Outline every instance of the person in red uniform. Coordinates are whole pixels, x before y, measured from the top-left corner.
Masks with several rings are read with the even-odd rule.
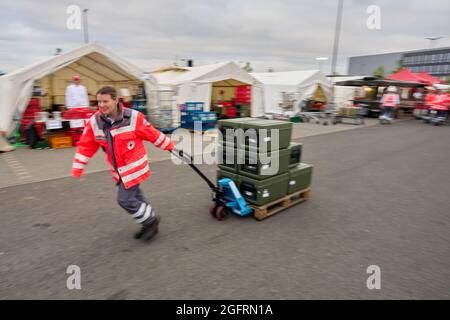
[[[450,103],[450,98],[448,94],[444,91],[439,89],[432,102],[430,109],[433,110],[437,111],[436,117],[439,118],[447,118],[448,107]]]
[[[436,89],[433,87],[427,87],[427,93],[425,97],[425,106],[426,110],[425,115],[428,117],[430,113],[431,107],[434,103],[434,101],[436,98]]]
[[[153,127],[145,118],[143,114],[135,110],[125,108],[119,103],[116,90],[112,87],[107,86],[100,89],[97,93],[97,98],[99,109],[88,121],[78,144],[72,167],[72,177],[79,178],[83,174],[84,168],[100,147],[105,151],[111,170],[111,174],[118,187],[117,201],[119,205],[129,213],[142,227],[135,235],[136,239],[148,240],[157,234],[160,220],[151,204],[146,199],[138,185],[150,176],[150,171],[146,149],[144,145],[144,140],[149,141],[161,149],[169,151],[173,150],[174,146],[173,142],[161,132]]]
[[[399,106],[400,102],[400,98],[398,94],[395,92],[397,92],[396,87],[392,86],[387,87],[387,93],[384,94],[381,100],[382,109],[382,113],[379,118],[391,121],[393,117],[396,109]]]

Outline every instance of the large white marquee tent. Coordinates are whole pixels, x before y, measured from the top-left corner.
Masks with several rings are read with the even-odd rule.
[[[157,80],[161,90],[172,88],[176,93],[176,102],[179,104],[190,101],[195,102],[204,102],[206,111],[210,110],[213,97],[218,93],[218,90],[228,89],[233,90],[236,86],[243,85],[252,85],[251,105],[250,108],[252,117],[264,116],[263,95],[263,88],[261,83],[240,67],[235,62],[223,62],[215,64],[193,67],[188,67],[170,66],[153,71],[152,74]]]
[[[16,112],[23,113],[32,95],[34,82],[51,77],[49,82],[55,91],[62,92],[73,74],[80,74],[83,84],[89,86],[92,90],[88,89],[89,95],[95,94],[94,90],[103,85],[112,85],[121,88],[131,84],[143,83],[147,93],[157,92],[157,82],[154,78],[109,50],[97,44],[88,44],[59,55],[53,56],[0,77],[0,130],[9,133],[14,129],[12,125],[13,117]],[[147,95],[147,107],[152,107],[158,103],[158,98],[156,94],[150,97]],[[59,104],[64,104],[64,96],[58,95]]]

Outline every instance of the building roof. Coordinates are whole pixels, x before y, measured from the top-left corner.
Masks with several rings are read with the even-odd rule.
[[[354,58],[372,56],[382,55],[397,54],[405,54],[414,53],[429,52],[445,50],[450,50],[450,47],[442,47],[438,48],[424,49],[420,49],[405,51],[400,51],[381,53],[371,54],[361,55],[349,57],[350,58]]]

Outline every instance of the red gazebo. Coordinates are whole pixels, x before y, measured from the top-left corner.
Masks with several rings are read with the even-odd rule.
[[[404,68],[397,72],[389,75],[384,78],[391,80],[404,81],[420,83],[427,85],[442,84],[444,84],[444,81],[443,81],[438,78],[434,77],[429,74],[425,72],[414,73],[409,70],[410,69]]]
[[[444,84],[445,82],[438,78],[434,77],[429,74],[425,72],[420,72],[416,74],[420,76],[420,77],[428,80],[434,84],[438,83],[439,84]]]
[[[410,82],[421,83],[427,85],[431,85],[434,83],[433,82],[426,78],[412,72],[408,69],[407,68],[403,68],[397,72],[389,75],[385,77],[385,78],[389,80],[406,81]]]

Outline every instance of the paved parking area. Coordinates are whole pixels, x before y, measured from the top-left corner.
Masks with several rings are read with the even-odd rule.
[[[212,219],[207,212],[211,202],[208,186],[187,166],[176,166],[170,161],[158,161],[152,164],[152,178],[141,186],[162,218],[160,234],[150,244],[137,241],[131,236],[138,227],[115,203],[116,190],[107,172],[88,173],[82,180],[63,178],[0,189],[1,216],[0,239],[0,299],[286,299],[450,299],[450,186],[450,127],[436,127],[413,121],[404,121],[391,126],[375,126],[297,139],[304,144],[303,161],[315,165],[311,199],[261,222],[248,218],[233,216],[221,222]],[[68,290],[66,286],[68,265],[78,265],[81,271],[81,290]],[[368,276],[367,267],[377,265],[381,271],[381,290],[369,290],[366,285]],[[202,171],[214,180],[216,166],[201,165]]]

